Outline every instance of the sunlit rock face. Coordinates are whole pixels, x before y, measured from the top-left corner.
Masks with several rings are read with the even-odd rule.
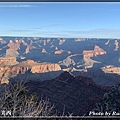
[[[43,53],[47,53],[45,49],[43,47],[42,52]]]
[[[0,82],[3,83],[7,83],[9,82],[9,78],[12,78],[18,75],[19,74],[26,74],[26,72],[28,72],[29,70],[29,72],[34,74],[35,73],[45,73],[49,72],[60,71],[61,69],[59,65],[57,64],[43,63],[39,63],[32,61],[34,60],[29,60],[21,62],[20,63],[15,60],[17,59],[13,57],[11,58],[10,56],[9,60],[7,57],[7,59],[3,58],[3,59],[1,58],[0,62],[3,62],[0,65],[0,77],[1,81]],[[4,61],[4,65],[3,63]]]
[[[31,70],[32,73],[43,73],[48,72],[57,71],[61,70],[60,66],[57,64],[40,64],[42,65],[33,66]]]
[[[7,66],[10,65],[8,66],[14,65],[18,63],[16,60],[16,57],[1,57],[0,60],[0,66]]]
[[[96,56],[98,55],[102,55],[106,54],[106,51],[105,51],[101,48],[99,46],[95,45],[94,50],[85,50],[84,49],[83,54],[85,58]]]
[[[71,52],[70,51],[62,50],[57,50],[53,53],[56,54],[60,54],[64,53],[71,54]]]
[[[65,51],[62,50],[58,50],[53,53],[55,54],[61,54]]]
[[[62,45],[65,41],[65,39],[61,40],[60,38],[59,43],[59,45]]]
[[[106,66],[101,68],[103,72],[104,71],[106,73],[111,73],[120,75],[120,67],[111,66],[110,64],[110,66]]]
[[[101,48],[99,46],[95,45],[94,48],[94,50],[84,50],[83,53],[83,59],[85,63],[85,68],[87,69],[88,68],[92,68],[94,63],[96,62],[97,64],[97,61],[92,60],[91,57],[97,57],[98,55],[102,55],[106,54],[106,51],[105,51]]]
[[[119,47],[119,44],[117,40],[115,40],[115,44],[114,42],[115,46],[114,52],[115,51],[117,51]]]

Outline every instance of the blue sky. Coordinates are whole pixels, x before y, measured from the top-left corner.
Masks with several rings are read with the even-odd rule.
[[[110,3],[112,2],[102,3],[97,2],[95,3],[86,3],[88,2],[82,3],[57,3],[59,2],[53,3],[22,3],[16,2],[18,3],[0,3],[0,36],[20,36],[41,37],[63,37],[72,38],[70,37],[77,38],[119,38],[120,40],[120,3]]]

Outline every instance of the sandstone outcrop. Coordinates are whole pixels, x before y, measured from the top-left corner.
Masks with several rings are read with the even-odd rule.
[[[10,48],[6,50],[6,57],[17,57],[19,53],[16,51],[20,49],[20,44],[17,39],[15,43],[11,40],[10,40],[7,46]]]
[[[95,63],[99,63],[99,62],[92,60],[91,57],[95,57],[99,55],[103,55],[106,54],[106,51],[105,51],[101,48],[99,46],[95,45],[94,50],[84,50],[83,53],[83,59],[85,63],[84,62],[85,69],[88,68],[92,68],[94,63],[97,62]]]
[[[31,72],[34,73],[43,73],[48,72],[57,71],[61,70],[60,66],[57,64],[39,64],[41,65],[34,66],[31,68]]]
[[[45,49],[43,47],[42,52],[43,53],[47,53]]]
[[[64,53],[71,54],[71,52],[69,51],[61,50],[57,50],[53,53],[56,54],[60,54]]]
[[[30,52],[30,50],[34,49],[36,47],[28,45],[26,48],[25,52],[26,54]]]
[[[62,45],[65,41],[65,39],[61,40],[60,38],[59,43],[59,45]]]
[[[86,39],[84,38],[76,38],[75,40],[76,42],[83,41]]]
[[[92,57],[99,55],[103,55],[106,54],[106,51],[105,51],[101,48],[99,46],[95,45],[94,50],[85,50],[83,51],[83,55],[85,58]]]
[[[106,45],[108,45],[110,41],[109,39],[105,44]]]
[[[1,63],[4,59],[7,60],[4,63],[4,67],[2,62],[1,64],[0,65],[0,79],[1,83],[8,83],[10,77],[11,78],[12,78],[18,75],[19,74],[26,74],[27,71],[30,74],[31,73],[35,74],[33,73],[45,73],[49,72],[60,71],[61,69],[59,65],[58,64],[46,63],[39,63],[32,61],[34,60],[29,60],[18,63],[15,58],[11,59],[13,58],[8,59],[3,58],[2,60],[1,58],[2,61],[0,61]],[[14,59],[14,63],[13,61]]]
[[[2,39],[4,38],[0,38],[0,41],[4,40]]]
[[[20,40],[19,41],[25,46],[29,45],[22,39]]]
[[[100,47],[95,45],[94,50],[94,56],[101,55],[107,54],[106,53],[106,51],[105,51],[101,48]]]
[[[9,57],[18,57],[19,53],[18,54],[18,50],[20,50],[21,46],[25,46],[26,48],[25,52],[26,54],[30,52],[30,50],[34,49],[36,47],[32,46],[31,41],[29,45],[22,39],[18,40],[16,39],[15,41],[11,40],[8,41],[10,42],[6,45],[10,48],[6,49],[6,56]]]
[[[20,44],[18,40],[15,41],[15,43],[11,40],[10,40],[7,46],[11,49],[18,50],[20,46]]]
[[[120,67],[116,67],[109,65],[111,66],[108,66],[102,67],[102,71],[104,71],[106,73],[111,73],[120,75]]]
[[[115,46],[114,52],[115,51],[117,51],[119,47],[119,44],[117,40],[115,40],[115,44],[114,42]]]
[[[44,42],[44,46],[46,46],[47,42],[47,40],[42,41]]]
[[[10,65],[8,66],[14,65],[18,63],[16,60],[16,57],[0,57],[0,67],[3,66],[7,66]]]
[[[61,70],[60,66],[58,64],[46,63],[39,63],[35,62],[32,60],[29,60],[25,61],[13,66],[13,70],[15,68],[19,69],[19,71],[18,69],[19,73],[23,73],[23,74],[27,71],[29,70],[31,73],[42,73],[54,71],[58,71]],[[17,71],[16,73],[18,73]]]
[[[58,50],[53,53],[55,54],[61,54],[65,51],[62,50]]]

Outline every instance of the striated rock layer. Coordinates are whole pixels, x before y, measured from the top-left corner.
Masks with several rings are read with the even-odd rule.
[[[105,51],[101,48],[99,46],[95,45],[94,50],[85,50],[83,51],[83,55],[85,58],[92,57],[99,55],[103,55],[106,54],[106,51]]]
[[[18,75],[19,74],[26,74],[26,72],[35,73],[44,73],[56,71],[60,71],[61,69],[59,65],[58,64],[46,63],[39,63],[35,62],[32,60],[29,60],[19,63],[9,66],[5,66],[1,65],[0,68],[0,79],[1,83],[7,83],[9,82],[9,78],[12,78]]]
[[[120,67],[116,67],[109,65],[111,66],[106,66],[101,68],[103,72],[104,71],[106,73],[111,73],[120,75]]]
[[[61,70],[60,66],[57,64],[42,64],[40,65],[34,66],[31,68],[31,72],[34,73],[43,73],[53,71],[57,71]]]
[[[115,47],[114,51],[117,51],[119,48],[119,43],[116,39],[115,41],[114,45],[115,43]]]
[[[85,68],[92,68],[94,63],[99,63],[99,62],[92,60],[91,57],[95,57],[99,55],[103,55],[106,54],[106,51],[105,51],[101,48],[99,46],[95,45],[94,50],[84,50],[83,53],[83,59],[85,63],[84,66],[85,64]]]
[[[19,62],[17,62],[15,57],[0,57],[0,66],[4,66],[17,64]]]

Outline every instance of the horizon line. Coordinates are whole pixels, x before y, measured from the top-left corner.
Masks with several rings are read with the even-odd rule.
[[[27,38],[28,37],[35,38],[33,37],[38,38],[60,38],[73,39],[78,39],[76,38],[81,39],[79,38],[86,39],[120,39],[120,38],[103,38],[99,37],[101,38],[95,37],[53,37],[55,36],[51,37],[47,37],[37,36],[1,36],[0,34],[0,37],[26,37]]]

